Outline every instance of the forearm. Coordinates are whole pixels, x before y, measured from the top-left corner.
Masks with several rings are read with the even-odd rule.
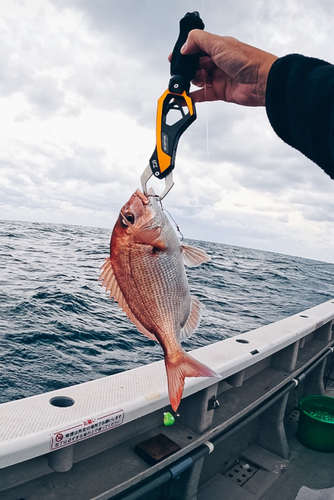
[[[276,60],[272,66],[268,76],[266,96],[266,109],[269,120],[278,136],[293,147],[297,149],[320,166],[334,179],[334,66],[323,61],[294,54]]]

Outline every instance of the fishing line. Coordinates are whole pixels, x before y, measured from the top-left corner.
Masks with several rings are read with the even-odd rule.
[[[206,190],[208,194],[209,188],[209,179],[208,172],[210,172],[210,161],[209,140],[209,129],[208,108],[206,103],[205,106],[205,120],[206,142],[206,175]],[[208,84],[206,80],[206,72],[202,68],[203,82],[204,86],[205,102],[207,102],[207,90]],[[207,218],[209,218],[209,214],[208,213]],[[203,4],[203,8],[204,10],[204,6]]]
[[[209,137],[209,125],[208,108],[206,104],[205,107],[205,118],[206,140],[206,167],[207,165],[206,172],[206,190],[208,196],[209,190],[209,182],[210,162],[210,158]],[[205,99],[207,102],[207,87],[206,82],[204,82],[205,84],[204,89],[205,95]],[[206,216],[208,222],[209,219],[210,209],[208,205],[207,206],[207,211]],[[205,74],[203,69],[203,73],[204,79],[205,81]],[[208,242],[206,242],[206,245],[208,249]]]
[[[181,237],[181,241],[185,240],[184,239],[184,236],[180,229],[179,225],[177,223],[168,210],[164,207],[163,207],[161,199],[160,201],[159,199],[162,210],[166,212],[174,223],[178,232],[180,233]]]
[[[162,201],[158,195],[155,195],[149,194],[148,197],[153,197],[157,199],[157,200],[160,204],[162,211],[166,212],[175,225],[176,228],[179,233],[180,233],[182,242],[184,240],[184,236],[180,229],[179,225],[177,223],[173,217],[167,209],[163,206]]]
[[[205,180],[207,200],[209,197],[209,176],[211,172],[210,165],[210,159],[209,136],[209,121],[207,100],[208,96],[207,93],[208,87],[211,87],[210,83],[207,78],[207,73],[202,67],[202,77],[204,93],[205,98],[204,102],[205,112],[205,127],[206,149],[206,175]],[[208,277],[208,270],[204,269],[201,277],[203,292],[208,284],[205,280],[204,274],[206,271],[206,277]],[[210,208],[207,201],[204,213],[204,217],[207,222],[210,218]],[[206,236],[205,241],[205,249],[209,255],[209,244]],[[205,9],[204,4],[204,0],[202,0],[202,16],[204,19],[204,13]]]

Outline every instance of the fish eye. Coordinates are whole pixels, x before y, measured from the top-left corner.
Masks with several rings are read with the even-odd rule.
[[[129,212],[128,212],[124,214],[125,219],[131,224],[134,224],[135,220],[135,218],[133,214]]]

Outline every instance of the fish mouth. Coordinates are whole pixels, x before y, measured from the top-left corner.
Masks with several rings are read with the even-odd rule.
[[[153,189],[154,188],[150,188],[147,196],[138,189],[135,191],[134,195],[139,198],[143,205],[149,207],[147,208],[151,208],[153,215],[152,219],[156,221],[156,217],[159,213],[159,212],[156,207],[157,207],[157,202],[159,198],[155,193]],[[152,224],[144,226],[142,229],[160,228],[161,226],[161,222],[156,222]]]
[[[156,202],[159,198],[159,196],[155,194],[153,188],[150,188],[148,194],[149,195],[147,195],[143,193],[138,189],[135,191],[134,195],[138,197],[142,202],[145,205],[153,204],[150,202],[154,199]]]
[[[138,189],[137,189],[134,194],[137,197],[141,200],[144,205],[148,205],[150,202],[149,197],[147,196]]]

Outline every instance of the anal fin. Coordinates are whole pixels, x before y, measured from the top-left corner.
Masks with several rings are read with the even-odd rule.
[[[204,307],[202,303],[195,297],[191,296],[191,302],[190,311],[189,315],[185,324],[181,330],[180,335],[180,340],[183,341],[190,337],[195,331],[199,325]]]

